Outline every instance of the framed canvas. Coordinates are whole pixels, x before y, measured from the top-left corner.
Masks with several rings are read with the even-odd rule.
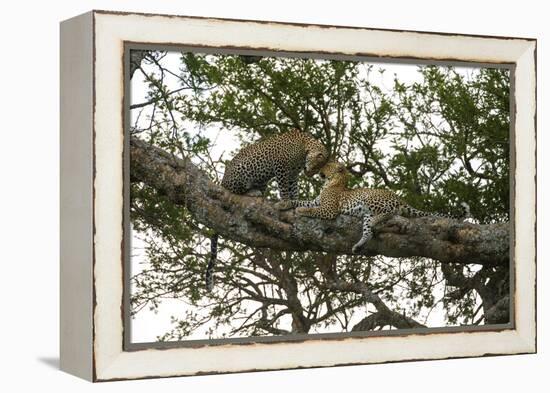
[[[85,379],[99,381],[529,353],[536,353],[536,39],[516,38],[96,11],[61,22],[61,369]]]

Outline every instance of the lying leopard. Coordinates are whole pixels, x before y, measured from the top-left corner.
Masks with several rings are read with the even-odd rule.
[[[221,183],[223,187],[235,194],[245,194],[253,196],[261,196],[265,191],[270,181],[276,180],[281,200],[296,199],[298,196],[298,179],[302,169],[307,176],[314,176],[325,164],[329,158],[329,154],[325,147],[309,133],[294,130],[261,140],[243,148],[235,156],[226,166],[224,175]],[[206,271],[206,286],[209,291],[213,290],[214,282],[213,271],[217,256],[217,250],[218,234],[211,237],[211,248],[210,259]]]
[[[319,196],[313,201],[290,200],[277,203],[277,207],[281,210],[296,208],[296,213],[303,216],[331,220],[342,214],[358,217],[362,219],[363,226],[361,239],[353,247],[351,252],[355,253],[372,238],[373,234],[372,228],[378,223],[386,220],[395,215],[400,215],[408,217],[416,217],[433,216],[460,219],[464,219],[469,216],[469,207],[466,203],[462,203],[464,210],[464,215],[459,217],[438,213],[429,213],[413,208],[400,199],[395,193],[389,190],[364,188],[350,189],[347,186],[349,174],[345,166],[341,163],[329,162],[320,171],[321,177],[326,179]]]

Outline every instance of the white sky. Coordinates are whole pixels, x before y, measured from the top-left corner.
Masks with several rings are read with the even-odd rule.
[[[188,306],[183,301],[174,299],[164,299],[154,312],[145,307],[132,320],[132,334],[131,341],[135,343],[156,341],[157,336],[164,334],[172,328],[171,316],[182,317]],[[417,65],[388,63],[369,63],[374,65],[370,81],[381,87],[383,91],[391,91],[395,75],[402,82],[408,84],[422,80]],[[211,152],[213,157],[219,158],[223,153],[224,158],[228,158],[239,145],[239,141],[234,138],[232,133],[225,133],[217,127],[208,127],[198,131],[214,142]],[[143,252],[144,243],[133,230],[131,268],[132,274],[139,273],[146,262],[146,258]],[[148,87],[138,69],[132,78],[131,89],[131,105],[147,101],[146,95]],[[428,326],[445,326],[444,313],[441,303],[430,314],[426,322]],[[162,61],[163,65],[176,73],[180,66],[179,52],[171,52]],[[175,89],[179,87],[178,79],[173,76],[166,75],[165,84]],[[189,339],[206,339],[205,332],[206,328],[195,332]],[[435,299],[439,299],[443,295],[444,285],[439,285],[434,290]],[[462,67],[457,69],[460,73],[467,74],[472,72],[474,68]],[[357,322],[364,317],[365,313],[358,313]],[[189,132],[192,128],[192,124],[184,123]],[[379,73],[379,69],[385,69],[384,73]],[[142,122],[146,117],[144,112]],[[135,110],[131,115],[136,116]],[[291,320],[287,320],[288,326]],[[220,172],[224,169],[219,167]],[[369,310],[374,311],[370,306]],[[420,317],[419,321],[424,322]]]

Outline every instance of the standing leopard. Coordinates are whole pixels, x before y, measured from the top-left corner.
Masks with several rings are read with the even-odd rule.
[[[226,164],[225,172],[221,183],[223,187],[233,193],[260,196],[264,193],[269,183],[274,179],[277,183],[281,200],[297,199],[298,195],[298,178],[303,169],[306,175],[311,177],[318,172],[329,159],[329,153],[325,147],[309,133],[294,130],[258,141],[240,150],[231,161]],[[210,292],[213,288],[214,280],[213,271],[217,256],[217,250],[218,234],[211,236],[211,249],[209,262],[206,271],[206,286]]]
[[[221,183],[224,188],[236,194],[263,194],[269,182],[274,179],[278,184],[281,200],[296,199],[298,195],[298,177],[302,169],[307,176],[313,176],[327,161],[329,157],[327,150],[321,143],[308,133],[295,130],[256,142],[240,150],[226,166],[224,176]]]
[[[276,205],[281,211],[296,207],[296,213],[303,216],[331,220],[342,214],[362,218],[362,237],[352,248],[352,252],[355,253],[372,238],[373,234],[372,228],[378,223],[386,220],[395,215],[400,215],[408,217],[419,217],[432,216],[459,219],[464,219],[469,216],[469,206],[463,202],[464,216],[456,217],[446,214],[425,212],[411,207],[390,190],[365,188],[351,189],[347,188],[349,174],[345,166],[341,163],[329,162],[320,170],[320,176],[326,180],[319,196],[313,201],[290,200],[280,202]]]

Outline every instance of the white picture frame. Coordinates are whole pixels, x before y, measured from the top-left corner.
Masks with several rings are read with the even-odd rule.
[[[328,366],[527,353],[536,351],[536,40],[523,38],[489,37],[406,31],[232,20],[178,16],[93,11],[62,22],[61,30],[61,369],[91,381],[99,381]],[[513,194],[514,201],[512,254],[514,262],[513,324],[504,330],[457,331],[365,337],[313,338],[297,342],[208,345],[192,347],[148,348],[124,350],[124,208],[124,56],[126,43],[166,46],[178,46],[355,56],[407,61],[466,62],[489,64],[507,64],[513,67],[514,112],[513,117]]]

